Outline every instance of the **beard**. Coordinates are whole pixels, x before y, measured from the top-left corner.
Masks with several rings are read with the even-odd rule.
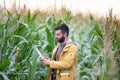
[[[60,43],[64,42],[65,38],[63,35],[60,39],[58,39],[59,44]]]

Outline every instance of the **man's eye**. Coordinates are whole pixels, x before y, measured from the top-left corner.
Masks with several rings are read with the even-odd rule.
[[[57,36],[61,34],[56,34]]]

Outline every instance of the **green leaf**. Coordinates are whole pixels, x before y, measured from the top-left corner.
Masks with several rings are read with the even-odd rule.
[[[7,58],[5,61],[4,59],[0,65],[0,70],[3,70],[10,65],[10,62]]]
[[[48,51],[50,51],[51,52],[54,47],[54,43],[55,41],[53,36],[52,33],[51,33],[49,28],[47,27],[46,26],[47,38],[47,39],[49,43],[48,47],[47,45]]]
[[[36,74],[35,74],[37,66],[37,61],[38,55],[36,51],[36,46],[34,46],[33,49],[32,55],[30,61],[29,60],[30,64],[28,76],[28,80],[35,80],[35,78]]]
[[[4,80],[11,80],[2,72],[0,72],[0,75],[2,75]]]
[[[31,18],[31,16],[30,9],[26,17],[26,22],[29,23]]]
[[[22,25],[24,26],[29,30],[30,30],[29,25],[25,23],[17,21]]]
[[[8,17],[11,17],[13,15],[10,13],[11,12],[7,10]]]
[[[28,44],[28,42],[24,37],[16,35],[13,35],[13,37],[20,38],[21,39]]]
[[[39,13],[35,13],[32,18],[31,21],[32,22],[34,22],[35,21],[38,14]]]

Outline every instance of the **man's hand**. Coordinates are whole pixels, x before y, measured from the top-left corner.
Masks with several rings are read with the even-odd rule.
[[[45,53],[43,54],[45,55],[43,55],[45,59],[49,59],[49,55]]]
[[[45,59],[41,61],[43,65],[48,66],[50,65],[50,60],[49,59]]]
[[[48,54],[44,53],[43,57],[40,56],[37,58],[41,61],[45,59],[49,59],[49,58]]]
[[[43,56],[43,60],[39,55],[39,60],[41,61],[43,65],[48,66],[50,65],[50,61],[49,56],[45,53]]]

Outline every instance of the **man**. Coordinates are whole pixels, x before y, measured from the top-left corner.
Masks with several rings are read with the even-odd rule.
[[[58,26],[55,29],[55,37],[59,43],[58,46],[57,45],[54,49],[50,60],[48,59],[46,59],[42,60],[42,64],[46,66],[49,66],[51,70],[50,69],[50,73],[48,79],[49,80],[75,80],[75,73],[77,64],[77,60],[78,50],[76,45],[72,40],[68,38],[69,34],[69,29],[67,25],[66,24],[62,24]]]

